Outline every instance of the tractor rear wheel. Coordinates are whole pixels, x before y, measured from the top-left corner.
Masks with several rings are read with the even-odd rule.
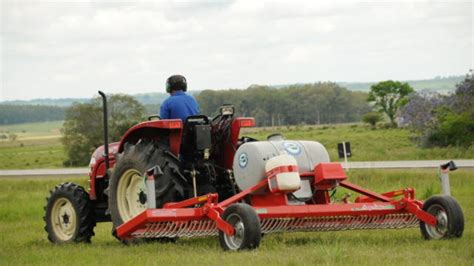
[[[68,182],[56,186],[54,190],[50,192],[50,196],[47,198],[47,202],[44,208],[45,212],[44,220],[46,224],[44,228],[48,234],[48,240],[54,243],[84,242],[89,243],[94,234],[93,230],[96,223],[93,214],[93,208],[87,192],[81,186]]]
[[[221,247],[225,250],[230,250],[235,251],[249,249],[254,249],[259,246],[261,238],[261,230],[259,217],[253,208],[247,204],[237,203],[226,208],[222,216],[225,221],[234,227],[235,232],[234,235],[230,236],[219,230],[219,239]]]
[[[146,209],[148,200],[155,200],[157,209],[161,207],[166,203],[182,200],[185,196],[184,185],[180,178],[178,161],[167,152],[168,149],[166,145],[150,141],[141,140],[136,144],[126,144],[124,151],[119,157],[109,183],[108,194],[108,204],[113,224],[113,231],[114,235],[117,227],[141,213]],[[157,165],[162,169],[163,175],[155,179],[155,199],[147,199],[144,174],[149,169]]]
[[[423,210],[436,217],[437,221],[437,225],[433,226],[420,222],[421,233],[426,240],[460,237],[462,236],[464,228],[464,219],[461,207],[453,197],[442,195],[444,196],[435,196],[431,197],[424,203]]]

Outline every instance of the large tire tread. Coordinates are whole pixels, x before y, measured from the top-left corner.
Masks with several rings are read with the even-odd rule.
[[[158,142],[142,140],[135,144],[126,143],[122,154],[120,154],[114,169],[108,188],[109,198],[109,210],[113,225],[112,231],[113,235],[117,237],[115,232],[117,227],[124,223],[122,218],[119,213],[116,200],[118,184],[123,173],[129,169],[135,169],[142,173],[154,166],[159,165],[165,175],[155,180],[155,193],[156,207],[159,208],[168,202],[178,201],[184,199],[186,195],[185,186],[178,176],[179,170],[179,162],[174,158],[165,152],[170,148],[166,145]]]
[[[84,189],[84,188],[76,184],[70,182],[66,182],[56,186],[50,193],[49,197],[46,198],[46,204],[44,208],[45,214],[43,217],[45,224],[44,229],[47,233],[47,237],[49,241],[59,244],[69,242],[79,242],[90,243],[93,235],[94,237],[94,228],[96,224],[94,217],[93,207],[88,194]],[[56,200],[61,198],[65,198],[70,201],[74,208],[77,216],[77,226],[73,237],[68,241],[63,241],[56,236],[52,227],[51,214],[52,208]]]

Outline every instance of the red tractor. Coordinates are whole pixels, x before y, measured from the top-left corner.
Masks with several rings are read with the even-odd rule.
[[[107,103],[105,93],[99,92],[103,98],[104,108],[104,144],[93,153],[90,164],[90,187],[88,191],[78,185],[68,182],[56,186],[47,200],[45,219],[48,239],[54,243],[77,242],[90,242],[96,222],[112,221],[112,234],[123,242],[144,238],[171,240],[181,237],[219,235],[220,244],[224,250],[252,249],[258,247],[263,234],[286,231],[324,231],[335,230],[420,227],[423,236],[427,239],[462,237],[464,222],[461,208],[454,198],[446,196],[435,196],[424,202],[414,199],[414,189],[409,188],[378,194],[348,182],[340,163],[330,163],[327,151],[320,143],[312,141],[288,141],[278,134],[270,135],[266,142],[240,136],[240,128],[256,126],[253,118],[234,117],[234,108],[228,105],[220,107],[220,114],[211,119],[202,115],[188,117],[184,123],[180,120],[149,119],[132,127],[124,134],[119,142],[107,144]],[[346,198],[340,202],[335,202],[331,196],[339,186],[361,194],[352,203]]]

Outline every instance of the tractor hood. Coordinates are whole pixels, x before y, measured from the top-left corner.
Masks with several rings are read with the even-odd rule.
[[[93,152],[89,165],[92,169],[96,164],[97,162],[101,162],[104,158],[104,145],[103,145],[99,147]],[[111,161],[114,157],[114,153],[115,155],[117,153],[120,142],[109,143],[109,158]]]

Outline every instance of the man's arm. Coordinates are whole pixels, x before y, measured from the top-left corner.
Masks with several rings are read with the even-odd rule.
[[[197,113],[200,114],[200,109],[199,105],[195,99],[196,110],[197,108]]]
[[[170,119],[170,111],[171,111],[168,106],[168,102],[166,100],[161,104],[160,109],[160,118],[163,119]]]
[[[197,114],[200,114],[200,109],[199,105],[197,101],[194,97],[191,96],[193,100],[194,104],[194,108],[197,110]]]

